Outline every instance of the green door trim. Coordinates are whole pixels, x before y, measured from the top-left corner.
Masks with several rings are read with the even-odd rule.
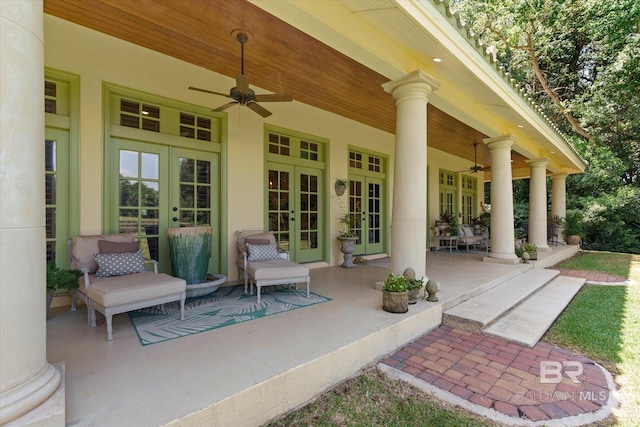
[[[69,130],[69,160],[68,164],[69,190],[68,206],[69,224],[69,236],[74,236],[80,234],[80,173],[81,169],[80,156],[80,139],[79,134],[80,112],[80,77],[79,75],[45,67],[44,74],[46,79],[51,79],[67,83],[69,86],[69,96],[68,103],[69,116],[54,115],[45,113],[45,127],[58,127]],[[65,124],[61,127],[60,122],[60,117],[65,117]]]

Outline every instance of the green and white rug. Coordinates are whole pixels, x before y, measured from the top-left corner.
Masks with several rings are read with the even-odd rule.
[[[185,306],[185,321],[179,321],[179,302],[165,304],[165,313],[162,313],[159,306],[129,312],[130,318],[143,346],[157,343],[268,316],[332,300],[312,292],[309,299],[306,298],[306,290],[298,290],[275,286],[261,289],[261,304],[257,303],[256,295],[244,295],[244,286],[238,286],[222,287],[210,295],[187,299]]]

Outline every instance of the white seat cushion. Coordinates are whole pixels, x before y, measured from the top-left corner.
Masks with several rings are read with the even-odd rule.
[[[271,260],[254,262],[250,262],[247,267],[247,271],[250,277],[254,280],[271,280],[292,278],[299,277],[305,277],[309,275],[309,270],[306,266],[293,262],[282,259]]]
[[[92,275],[89,276],[91,285],[87,291],[88,297],[99,304],[104,307],[110,307],[142,301],[149,300],[156,298],[186,291],[186,281],[182,279],[170,276],[166,274],[156,274],[153,272],[148,271],[144,272],[127,275],[102,278],[97,278]]]

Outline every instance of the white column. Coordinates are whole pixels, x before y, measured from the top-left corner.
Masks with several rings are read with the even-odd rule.
[[[519,263],[519,259],[515,254],[514,217],[513,210],[513,192],[511,162],[511,147],[515,142],[515,138],[511,134],[483,140],[489,149],[491,157],[491,227],[490,231],[491,249],[489,254],[483,261],[513,264]]]
[[[61,374],[46,360],[45,255],[44,145],[44,92],[43,1],[1,0],[0,5],[0,425],[35,410],[42,403],[51,397],[61,383]]]
[[[427,182],[426,178],[427,164],[427,111],[428,95],[439,86],[436,81],[420,70],[416,70],[403,78],[383,84],[383,88],[394,96],[397,108],[392,218],[391,227],[391,269],[394,274],[400,274],[408,267],[412,267],[416,273],[416,277],[426,277],[426,262],[427,234]]]
[[[556,215],[562,218],[566,218],[566,179],[568,174],[564,173],[552,175],[551,214]],[[563,228],[560,228],[558,238],[558,242],[563,244],[564,242]]]
[[[541,159],[527,160],[526,162],[530,168],[529,208],[529,212],[528,243],[535,244],[538,250],[545,251],[550,251],[547,241],[547,210],[546,169],[549,159]]]

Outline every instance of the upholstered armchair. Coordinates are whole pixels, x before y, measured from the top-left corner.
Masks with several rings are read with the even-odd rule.
[[[237,256],[236,263],[238,270],[238,280],[244,280],[245,292],[247,294],[249,285],[251,295],[255,284],[257,291],[257,302],[260,303],[262,286],[267,286],[285,284],[295,284],[297,290],[298,283],[306,283],[307,299],[309,295],[310,276],[308,267],[289,260],[289,253],[279,248],[273,233],[260,230],[244,230],[236,232]]]

